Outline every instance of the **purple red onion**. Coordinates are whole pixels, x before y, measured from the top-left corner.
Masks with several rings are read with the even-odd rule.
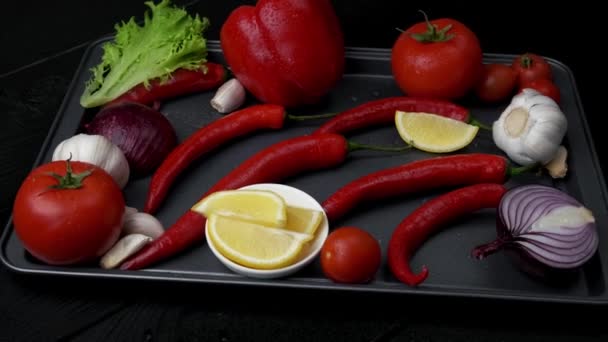
[[[137,103],[122,103],[106,107],[99,112],[85,128],[89,134],[96,134],[105,136],[123,151],[133,173],[142,176],[151,173],[167,156],[177,144],[177,134],[169,120],[161,113],[153,108]]]
[[[504,196],[499,204],[497,226],[498,238],[492,242],[476,247],[473,251],[473,256],[482,259],[500,250],[516,251],[521,259],[536,262],[551,269],[560,270],[572,270],[584,264],[591,259],[598,249],[599,240],[595,219],[591,211],[578,201],[568,194],[560,190],[544,185],[526,185],[511,189]]]

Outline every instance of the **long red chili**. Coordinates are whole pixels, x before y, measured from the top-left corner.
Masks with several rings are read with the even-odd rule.
[[[471,118],[469,114],[469,110],[451,102],[443,100],[409,97],[405,96],[403,97],[392,97],[371,101],[342,112],[316,129],[314,133],[336,133],[343,134],[350,133],[363,128],[367,128],[384,125],[394,124],[396,110],[411,112],[424,112],[440,115],[465,122],[470,122]]]
[[[406,217],[395,229],[389,241],[387,255],[388,265],[393,275],[402,282],[410,286],[417,286],[427,278],[429,272],[427,266],[423,266],[418,274],[413,274],[408,261],[422,243],[426,241],[429,237],[455,220],[479,210],[486,208],[496,208],[500,201],[507,189],[501,184],[489,184],[476,184],[457,189],[437,197],[423,204]]]
[[[524,169],[510,169],[507,159],[500,155],[474,153],[466,154],[443,156],[420,160],[374,172],[354,180],[340,188],[324,201],[322,205],[330,221],[335,221],[341,218],[358,205],[362,203],[410,194],[419,191],[427,190],[441,187],[466,185],[476,183],[504,183],[509,176],[519,173]]]
[[[282,141],[263,149],[246,160],[217,182],[201,199],[210,194],[217,191],[234,189],[251,184],[267,182],[277,182],[304,172],[330,168],[343,163],[349,151],[360,149],[371,149],[393,151],[401,149],[392,149],[361,145],[347,141],[343,136],[335,134],[317,134],[319,135],[300,136]],[[132,270],[142,268],[182,251],[200,240],[204,237],[205,218],[196,212],[189,210],[161,236],[121,265],[122,269]]]
[[[155,213],[162,203],[175,180],[192,162],[209,152],[230,141],[253,132],[265,129],[281,129],[289,119],[299,121],[324,117],[324,115],[306,116],[295,116],[288,114],[283,106],[271,104],[259,104],[238,110],[216,120],[207,125],[200,128],[178,145],[167,157],[155,172],[150,183],[144,209],[147,213]]]
[[[150,183],[144,208],[144,212],[153,213],[157,211],[177,176],[195,160],[227,142],[255,131],[266,129],[278,129],[283,127],[286,114],[283,106],[269,104],[263,104],[249,107],[236,111],[222,117],[199,129],[178,145],[167,157],[155,172]]]
[[[134,87],[122,95],[106,104],[106,106],[124,102],[135,102],[150,106],[155,102],[169,99],[198,92],[206,91],[217,87],[226,81],[228,77],[228,71],[223,65],[210,62],[206,62],[202,68],[196,70],[180,69],[173,72],[170,78],[166,80],[155,79],[147,86],[142,83]]]

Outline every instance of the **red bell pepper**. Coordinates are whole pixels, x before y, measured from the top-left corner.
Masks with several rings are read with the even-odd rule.
[[[341,27],[330,1],[326,0],[260,0],[256,6],[240,6],[233,11],[221,27],[220,36],[221,45],[226,61],[234,75],[252,95],[262,102],[282,105],[286,107],[316,103],[331,90],[342,77],[344,68],[344,43]]]

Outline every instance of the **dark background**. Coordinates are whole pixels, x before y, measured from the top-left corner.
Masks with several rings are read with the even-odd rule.
[[[608,316],[607,308],[459,299],[437,299],[357,293],[348,293],[173,284],[151,284],[138,282],[62,279],[17,275],[2,267],[0,271],[0,341],[45,341],[66,340],[89,341],[246,341],[250,340],[421,341],[607,341],[608,331],[601,319]],[[114,22],[143,14],[142,1],[97,0],[85,1],[4,1],[0,13],[0,217],[6,223],[17,187],[31,168],[86,47],[99,37],[112,33]],[[447,16],[461,20],[477,33],[485,52],[517,54],[529,51],[557,59],[573,71],[602,165],[608,160],[602,148],[606,136],[599,120],[605,112],[600,91],[605,88],[602,56],[597,49],[605,40],[599,9],[575,4],[560,7],[553,2],[486,2],[474,5],[469,2],[427,2],[371,0],[332,1],[341,22],[347,46],[390,48],[398,34],[397,27],[403,29],[421,19],[420,8],[432,19]],[[206,35],[208,39],[217,39],[220,26],[231,10],[241,4],[255,1],[175,1],[210,19],[212,26]]]

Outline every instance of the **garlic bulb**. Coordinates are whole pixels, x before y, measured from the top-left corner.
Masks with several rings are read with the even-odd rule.
[[[233,111],[237,109],[245,102],[246,96],[246,91],[242,84],[235,78],[233,78],[222,85],[216,92],[216,93],[210,102],[211,106],[219,112],[222,113],[228,113]]]
[[[128,181],[130,173],[128,162],[123,152],[108,139],[100,135],[96,135],[78,134],[67,139],[58,144],[54,151],[52,158],[53,161],[70,159],[73,161],[78,161],[87,162],[97,166],[103,169],[111,175],[120,188],[124,188]]]
[[[537,163],[546,164],[552,160],[556,155],[567,130],[567,119],[557,103],[549,97],[542,94],[535,90],[527,88],[513,97],[512,101],[493,125],[493,138],[496,145],[501,149],[514,161],[522,165],[531,165]]]

